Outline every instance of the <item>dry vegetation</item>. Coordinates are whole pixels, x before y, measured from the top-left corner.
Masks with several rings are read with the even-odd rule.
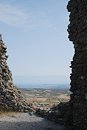
[[[70,97],[69,98],[70,93],[69,90],[65,90],[51,89],[23,89],[21,90],[23,94],[26,98],[28,103],[34,104],[32,105],[36,108],[40,108],[41,107],[43,109],[48,109],[52,107],[54,105],[56,105],[60,103],[61,102],[65,102],[69,101]]]
[[[8,111],[10,112],[6,111],[0,111],[0,117],[6,116],[13,117],[17,117],[15,116],[19,113],[17,112],[16,112]]]

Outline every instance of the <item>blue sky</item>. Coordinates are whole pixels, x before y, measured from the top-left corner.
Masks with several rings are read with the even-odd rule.
[[[70,67],[69,69],[70,63],[71,59],[72,61],[73,51],[73,45],[69,42],[68,38],[67,27],[69,23],[68,18],[69,20],[68,15],[69,15],[66,8],[67,4],[67,0],[7,0],[0,0],[0,26],[1,32],[3,36],[3,40],[5,43],[8,49],[8,64],[10,67],[11,72],[12,70],[13,78],[15,83],[21,82],[34,83],[38,82],[43,83],[69,83]]]

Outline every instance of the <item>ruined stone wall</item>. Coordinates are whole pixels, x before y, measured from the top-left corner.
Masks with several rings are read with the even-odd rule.
[[[72,73],[70,77],[71,81],[71,87],[70,89],[72,93],[71,95],[70,106],[70,114],[68,118],[67,126],[67,130],[74,130],[72,129],[79,130],[87,130],[87,0],[70,0],[67,7],[69,12],[70,12],[70,18],[69,16],[70,23],[68,27],[69,37],[70,41],[73,41],[74,49],[75,49],[75,53],[73,59],[73,61],[71,63]]]
[[[11,71],[10,71],[6,61],[8,57],[6,54],[7,50],[6,46],[5,45],[2,40],[1,35],[0,36],[0,110],[4,110],[17,111],[22,111],[26,110],[24,109],[29,110],[29,107],[24,98],[22,95],[22,94],[14,85],[12,80],[12,76]]]

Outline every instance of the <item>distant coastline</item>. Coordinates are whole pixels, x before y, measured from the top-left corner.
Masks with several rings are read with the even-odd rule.
[[[31,88],[29,89],[33,88],[37,88],[50,89],[69,89],[70,87],[70,85],[68,84],[17,84],[15,85],[19,88],[29,88],[27,89]]]

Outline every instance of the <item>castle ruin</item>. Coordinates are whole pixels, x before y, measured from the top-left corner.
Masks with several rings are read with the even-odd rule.
[[[0,33],[0,112],[1,110],[12,111],[26,111],[30,110],[30,108],[22,94],[21,91],[20,91],[15,87],[13,83],[12,76],[11,72],[7,64],[7,60],[8,56],[6,55],[7,51],[7,49],[4,43],[3,44],[2,36]]]
[[[75,53],[73,59],[73,61],[71,63],[72,72],[70,77],[71,81],[70,86],[71,84],[70,92],[71,90],[71,99],[69,103],[70,105],[70,113],[68,117],[68,124],[66,130],[87,130],[87,0],[70,0],[68,3],[68,4],[67,8],[70,13],[69,19],[70,21],[70,23],[68,27],[69,37],[70,41],[72,41],[74,46]]]

